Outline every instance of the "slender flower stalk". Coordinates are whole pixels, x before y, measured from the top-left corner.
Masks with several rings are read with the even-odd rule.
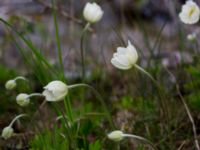
[[[7,139],[11,137],[12,135],[13,137],[14,129],[12,127],[15,121],[22,117],[27,116],[26,114],[21,114],[17,116],[16,116],[11,122],[8,126],[3,129],[2,132],[1,136],[5,139]]]
[[[21,114],[17,116],[11,121],[12,122],[8,125],[11,127],[12,127],[16,120],[17,121],[19,118],[24,117],[29,115],[26,114]]]
[[[23,80],[27,81],[27,79],[26,78],[22,76],[19,76],[15,78],[7,81],[5,85],[5,87],[7,90],[11,90],[15,88],[16,88],[17,84],[17,80]]]
[[[33,93],[27,96],[29,97],[26,98],[39,97],[44,97],[44,95],[40,93]]]
[[[20,80],[28,81],[25,77],[21,76],[19,76],[14,79],[15,81]]]
[[[153,143],[152,143],[148,140],[140,136],[135,135],[131,134],[123,134],[124,137],[128,137],[141,141],[150,145],[152,149],[157,150],[158,150],[154,145]]]
[[[141,67],[136,64],[133,66],[138,69],[140,71],[146,75],[157,85],[158,85],[157,81],[153,78],[153,76]]]
[[[85,26],[81,35],[81,40],[80,47],[81,53],[81,57],[82,71],[82,80],[84,80],[85,76],[85,62],[84,59],[85,61],[84,54],[84,44],[83,46],[84,41],[84,37],[86,32],[89,28],[90,27],[90,23],[88,22]]]

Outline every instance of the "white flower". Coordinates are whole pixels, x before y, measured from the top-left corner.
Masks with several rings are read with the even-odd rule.
[[[103,14],[103,12],[101,8],[98,4],[94,3],[87,3],[84,8],[83,15],[86,20],[91,23],[93,23],[97,22],[102,18]]]
[[[131,41],[128,41],[128,45],[125,49],[124,47],[119,47],[117,48],[117,52],[113,54],[113,58],[111,59],[111,63],[116,67],[120,69],[126,70],[131,68],[134,64],[135,65],[138,59],[138,55],[136,49],[130,42]]]
[[[20,94],[16,97],[16,100],[17,104],[23,107],[27,106],[30,102],[30,99],[28,94],[22,93]]]
[[[196,34],[194,33],[190,34],[187,35],[187,40],[190,41],[194,41],[196,38]]]
[[[4,128],[1,135],[4,139],[6,139],[10,138],[13,134],[14,131],[12,127],[8,126]]]
[[[7,90],[11,90],[15,88],[17,84],[16,81],[17,80],[8,80],[5,85],[5,87]]]
[[[200,17],[200,10],[197,4],[191,0],[188,0],[182,7],[182,9],[180,13],[179,12],[179,16],[182,22],[186,24],[193,24],[198,22]]]
[[[47,101],[59,101],[64,99],[68,92],[68,86],[64,83],[61,81],[53,81],[51,82],[43,88],[45,89],[42,94],[44,95]]]
[[[118,130],[112,132],[107,135],[109,139],[115,141],[116,142],[120,141],[124,138],[123,133],[122,131]]]

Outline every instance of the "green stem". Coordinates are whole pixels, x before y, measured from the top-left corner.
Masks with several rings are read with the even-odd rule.
[[[74,120],[72,109],[70,101],[68,97],[66,97],[68,98],[64,100],[64,103],[66,110],[67,113],[71,122],[75,121]]]
[[[138,140],[146,143],[150,145],[152,149],[157,150],[158,150],[154,145],[153,143],[152,143],[148,140],[142,137],[136,135],[128,134],[123,134],[123,137],[130,137]]]
[[[90,25],[89,21],[84,28],[82,33],[81,36],[80,51],[81,49],[81,57],[82,71],[82,80],[84,80],[85,76],[85,63],[84,58],[85,60],[84,55],[84,44],[83,46],[84,38],[85,34],[88,29]]]
[[[61,120],[66,130],[66,134],[68,138],[70,145],[68,146],[72,149],[74,149],[75,146],[73,146],[77,144],[75,144],[75,140],[73,140],[73,136],[72,131],[70,128],[68,120],[65,116],[64,112],[63,112],[61,107],[56,103],[53,105],[52,105],[56,111],[59,115],[59,116],[62,115],[63,117],[63,119]]]
[[[81,84],[76,84],[68,86],[69,90],[70,89],[78,87],[86,87],[91,89],[96,95],[98,99],[103,107],[105,112],[106,112],[107,116],[108,119],[111,127],[114,128],[115,128],[115,126],[113,122],[112,117],[109,111],[108,110],[108,109],[103,99],[99,93],[96,89],[89,85],[84,83],[79,83]]]
[[[11,128],[12,126],[16,120],[17,120],[22,117],[27,116],[27,114],[21,114],[17,116],[16,116],[9,125]]]

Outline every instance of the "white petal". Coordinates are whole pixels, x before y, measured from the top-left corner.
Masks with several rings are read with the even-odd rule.
[[[127,48],[122,47],[118,47],[117,49],[117,53],[121,54],[125,54],[127,50],[125,49]]]
[[[112,58],[111,61],[111,62],[116,68],[126,70],[130,68],[132,67],[128,65],[124,65],[120,63],[117,59]]]
[[[53,93],[47,90],[44,90],[46,91],[42,91],[44,92],[42,93],[45,97],[47,101],[54,101],[55,97],[54,97]]]

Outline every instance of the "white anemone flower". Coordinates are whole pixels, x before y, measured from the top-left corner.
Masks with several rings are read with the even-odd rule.
[[[83,13],[84,18],[90,23],[94,23],[99,21],[102,17],[103,15],[103,11],[99,5],[95,3],[87,3],[84,8]]]
[[[194,24],[198,22],[200,17],[200,9],[198,5],[194,2],[192,0],[188,0],[182,7],[182,9],[180,13],[179,14],[180,19],[183,23],[188,24]]]
[[[138,59],[138,56],[136,48],[132,45],[130,41],[128,41],[128,45],[125,49],[125,47],[119,47],[117,48],[117,52],[113,54],[113,59],[112,57],[111,62],[116,68],[124,70],[130,69],[131,67],[135,65]]]
[[[49,101],[53,102],[54,101],[59,101],[63,100],[68,93],[68,86],[64,83],[61,81],[53,81],[49,83],[44,87],[43,96],[45,96],[46,100]]]

